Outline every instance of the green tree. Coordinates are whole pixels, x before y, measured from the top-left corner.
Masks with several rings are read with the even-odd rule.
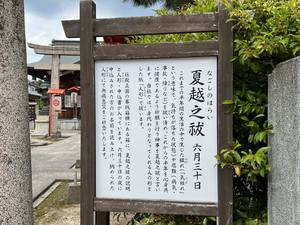
[[[174,10],[178,9],[184,5],[189,3],[193,3],[193,0],[123,0],[124,2],[128,2],[128,1],[132,2],[135,6],[140,6],[149,7],[155,4],[160,2],[164,4],[164,8],[165,7],[168,9]]]
[[[234,117],[234,142],[231,149],[223,149],[221,154],[225,160],[221,161],[221,156],[216,156],[219,161],[219,166],[232,168],[234,179],[234,224],[239,225],[246,224],[265,225],[267,220],[267,174],[272,168],[268,163],[267,156],[269,149],[267,145],[267,137],[272,131],[272,127],[267,120],[267,77],[277,64],[288,59],[300,55],[300,0],[234,0],[224,2],[229,12],[229,21],[233,22],[234,38],[234,56],[232,60],[234,67],[234,98],[226,100],[223,104],[229,104]],[[193,224],[198,225],[215,224],[215,218],[177,216],[155,216],[146,214],[136,214],[136,224]],[[205,40],[218,38],[215,33],[193,33],[191,34],[157,35],[135,36],[131,42],[138,43],[172,42]],[[157,15],[166,15],[200,13],[217,11],[217,0],[195,0],[193,4],[189,4],[175,11],[165,9],[156,10]]]

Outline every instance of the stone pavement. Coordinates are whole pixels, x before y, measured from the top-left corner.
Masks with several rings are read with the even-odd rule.
[[[70,168],[75,162],[76,160],[80,159],[80,133],[73,134],[72,133],[70,137],[47,146],[34,147],[31,151],[32,169],[32,176],[33,196],[33,200],[50,185],[54,180],[59,179],[73,179],[74,173]],[[69,136],[69,134],[63,133],[64,136]]]

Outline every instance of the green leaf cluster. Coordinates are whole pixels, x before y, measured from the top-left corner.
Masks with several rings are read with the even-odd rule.
[[[271,170],[271,166],[268,163],[267,152],[268,154],[267,140],[267,136],[272,133],[272,127],[266,119],[267,103],[267,96],[259,90],[255,92],[244,88],[241,90],[237,89],[234,96],[234,100],[227,100],[222,104],[231,105],[231,111],[234,116],[234,136],[236,140],[231,149],[226,149],[222,150],[220,155],[216,156],[219,161],[219,165],[223,167],[227,166],[233,168],[237,176],[244,176],[251,182],[257,182],[259,176],[264,177]]]
[[[216,156],[219,162],[218,164],[222,168],[226,167],[230,167],[234,169],[235,175],[239,177],[243,175],[247,177],[251,182],[255,182],[258,180],[258,176],[264,177],[271,170],[271,166],[267,163],[267,159],[268,147],[262,147],[258,149],[255,153],[250,149],[246,151],[239,150],[243,146],[237,142],[233,145],[233,149],[223,149],[219,155]],[[220,155],[222,156],[222,160],[220,156]]]
[[[207,32],[205,33],[199,33],[177,34],[155,35],[134,36],[127,40],[130,43],[142,43],[146,44],[153,43],[176,42],[200,41],[203,40],[213,40],[217,39],[216,33],[212,32]],[[188,4],[182,8],[176,11],[171,11],[165,8],[160,8],[162,9],[155,10],[157,16],[174,15],[184,15],[201,13],[210,12],[215,12],[217,9],[217,5],[215,1],[205,1],[201,0],[201,5],[198,0],[193,4]]]
[[[136,214],[131,224],[138,225],[191,225],[189,224],[198,225],[215,225],[216,223],[216,218],[214,217],[207,217],[193,216],[173,215],[161,215],[145,214],[140,213]]]
[[[299,55],[300,51],[299,41],[300,43],[300,4],[298,0],[235,0],[231,1],[225,0],[225,4],[229,10],[230,21],[234,23],[233,29],[235,30],[236,36],[234,43],[235,43],[235,55],[234,59],[240,63],[249,66],[256,74],[261,68],[261,61],[263,61],[275,64],[295,56]]]
[[[234,136],[234,143],[226,149],[222,150],[220,154],[216,156],[219,166],[232,168],[234,180],[234,225],[267,225],[267,176],[272,167],[268,162],[268,152],[272,150],[267,145],[267,136],[272,134],[272,127],[267,119],[267,86],[268,76],[277,64],[300,54],[300,0],[223,0],[229,14],[228,22],[232,24],[234,35],[234,56],[232,60],[234,68],[234,98],[226,100],[223,104],[229,105],[233,114]],[[218,38],[216,33],[193,33],[189,34],[155,35],[138,36],[130,38],[129,42],[137,43],[175,42],[209,40]],[[134,224],[202,224],[216,224],[213,218],[174,216],[158,216],[146,214],[137,214]],[[162,9],[156,11],[157,15],[195,14],[193,13],[216,12],[218,2],[215,0],[195,0],[193,4],[189,4],[177,11]]]
[[[123,0],[123,2],[129,2],[129,1],[133,3],[134,5],[139,6],[149,7],[152,6],[157,3],[163,3],[164,7],[171,10],[175,10],[180,8],[181,7],[186,4],[191,3],[194,1],[192,0]]]

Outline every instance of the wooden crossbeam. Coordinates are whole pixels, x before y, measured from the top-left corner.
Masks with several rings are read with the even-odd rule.
[[[130,200],[102,199],[96,198],[94,202],[94,206],[95,210],[100,211],[108,211],[110,210],[114,212],[144,212],[158,214],[180,214],[184,211],[186,215],[193,215],[212,216],[216,216],[218,213],[218,209],[217,205],[212,203],[203,205],[192,203],[180,203],[156,201],[148,201]]]
[[[100,60],[111,59],[109,60],[118,59],[129,59],[166,58],[170,58],[189,57],[218,55],[218,41],[202,41],[200,42],[192,42],[170,43],[146,44],[135,44],[127,45],[129,44],[111,45],[102,45],[95,47],[94,52],[94,56],[95,60]]]
[[[218,32],[218,13],[204,13],[202,14],[189,15],[161,16],[157,17],[153,16],[143,17],[116,18],[110,19],[94,19],[94,29],[93,34],[95,37],[110,36],[125,36],[136,35],[159,34],[185,33],[202,32]],[[76,38],[80,37],[80,20],[67,20],[62,22],[65,33],[68,38]]]

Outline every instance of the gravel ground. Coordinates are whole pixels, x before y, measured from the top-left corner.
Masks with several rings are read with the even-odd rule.
[[[36,221],[35,225],[80,225],[80,207],[77,203],[76,205],[68,205],[63,208],[57,209],[53,209],[53,208],[46,214],[37,222]],[[113,225],[127,225],[127,224],[129,220],[132,216],[131,214],[127,216],[127,219],[122,216],[121,216],[119,221],[118,222],[115,216],[114,219],[111,213],[111,220],[110,224]]]
[[[55,208],[50,209],[49,212],[44,215],[35,225],[80,225],[80,209],[79,205],[69,205],[59,209],[53,209]]]

